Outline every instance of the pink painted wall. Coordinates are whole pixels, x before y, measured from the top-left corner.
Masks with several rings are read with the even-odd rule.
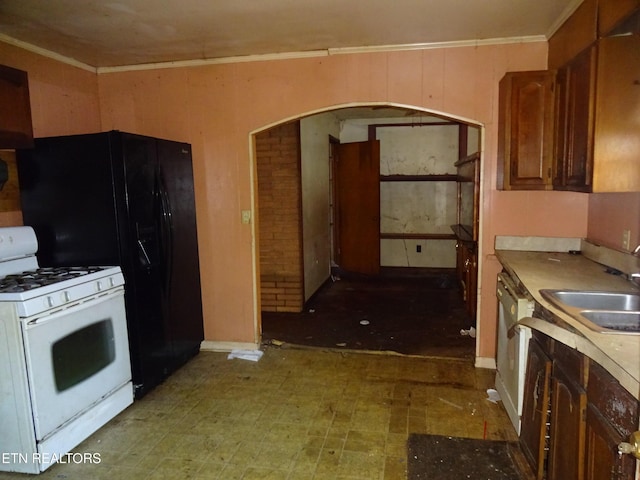
[[[252,208],[250,133],[256,129],[313,111],[341,106],[348,103],[386,102],[422,108],[477,122],[486,127],[483,178],[485,194],[482,210],[484,218],[482,244],[485,256],[491,258],[495,234],[585,236],[587,221],[586,195],[556,192],[495,192],[498,81],[507,70],[545,69],[547,44],[541,43],[350,55],[102,74],[99,79],[103,129],[114,128],[186,141],[193,145],[205,320],[205,335],[207,340],[252,342],[257,340],[254,322],[255,302],[252,235],[251,226],[241,224],[240,210]],[[488,261],[481,278],[483,287],[479,326],[479,357],[493,357],[495,333],[495,276],[498,262]]]
[[[587,237],[597,243],[613,248],[622,249],[622,230],[630,230],[630,251],[640,244],[640,193],[633,193],[621,193],[593,194],[589,196],[589,221]]]

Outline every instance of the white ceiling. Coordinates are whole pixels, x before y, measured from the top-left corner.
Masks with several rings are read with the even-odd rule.
[[[350,49],[365,50],[375,48],[416,47],[463,42],[488,42],[547,38],[572,13],[583,0],[125,0],[0,0],[0,39],[30,48],[42,49],[92,67],[112,67],[176,61],[220,59],[245,56],[313,52],[336,53]]]

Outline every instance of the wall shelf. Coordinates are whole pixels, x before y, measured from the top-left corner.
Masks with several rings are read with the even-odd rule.
[[[427,240],[456,240],[456,235],[452,234],[421,233],[381,233],[380,236],[381,239],[407,239],[418,240],[422,239]]]
[[[380,182],[422,182],[426,181],[441,182],[454,182],[459,180],[457,174],[441,174],[419,175],[409,175],[396,174],[392,175],[380,175]]]

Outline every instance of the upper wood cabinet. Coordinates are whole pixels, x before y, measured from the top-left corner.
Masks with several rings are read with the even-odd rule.
[[[548,64],[548,68],[552,70],[560,68],[585,49],[594,43],[597,37],[598,13],[598,0],[584,0],[576,10],[563,24],[554,34],[549,40]],[[620,0],[609,0],[617,2]]]
[[[634,34],[601,38],[591,47],[581,53],[565,66],[559,69],[556,80],[556,144],[554,156],[554,189],[590,192],[640,192],[640,140],[636,116],[640,108],[640,35]]]
[[[591,184],[593,157],[592,145],[593,137],[594,103],[596,64],[595,49],[591,47],[582,52],[566,65],[558,70],[556,81],[556,104],[555,123],[556,133],[555,137],[553,189],[564,190],[591,191]]]
[[[27,73],[7,66],[0,65],[0,148],[9,149],[33,147],[33,135],[29,93]]]
[[[640,34],[601,38],[598,43],[598,62],[595,101],[595,118],[593,148],[593,192],[640,192],[640,136],[638,126],[638,112],[640,112]]]
[[[551,188],[551,173],[554,125],[554,72],[546,71],[508,72],[500,82],[499,89],[498,171],[498,188],[508,190],[514,189],[525,190],[542,190]]]
[[[620,24],[632,14],[636,12],[640,11],[640,0],[598,0],[598,36],[603,37],[613,33]]]

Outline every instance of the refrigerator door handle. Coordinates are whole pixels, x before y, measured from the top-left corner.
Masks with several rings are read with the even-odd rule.
[[[168,193],[161,168],[158,168],[158,183],[160,200],[161,216],[161,231],[163,263],[165,266],[165,290],[168,292],[171,286],[173,253],[173,230],[171,208]]]
[[[148,268],[151,264],[151,261],[144,245],[140,239],[139,240],[138,238],[137,243],[139,247],[140,255],[139,257],[143,265]]]

